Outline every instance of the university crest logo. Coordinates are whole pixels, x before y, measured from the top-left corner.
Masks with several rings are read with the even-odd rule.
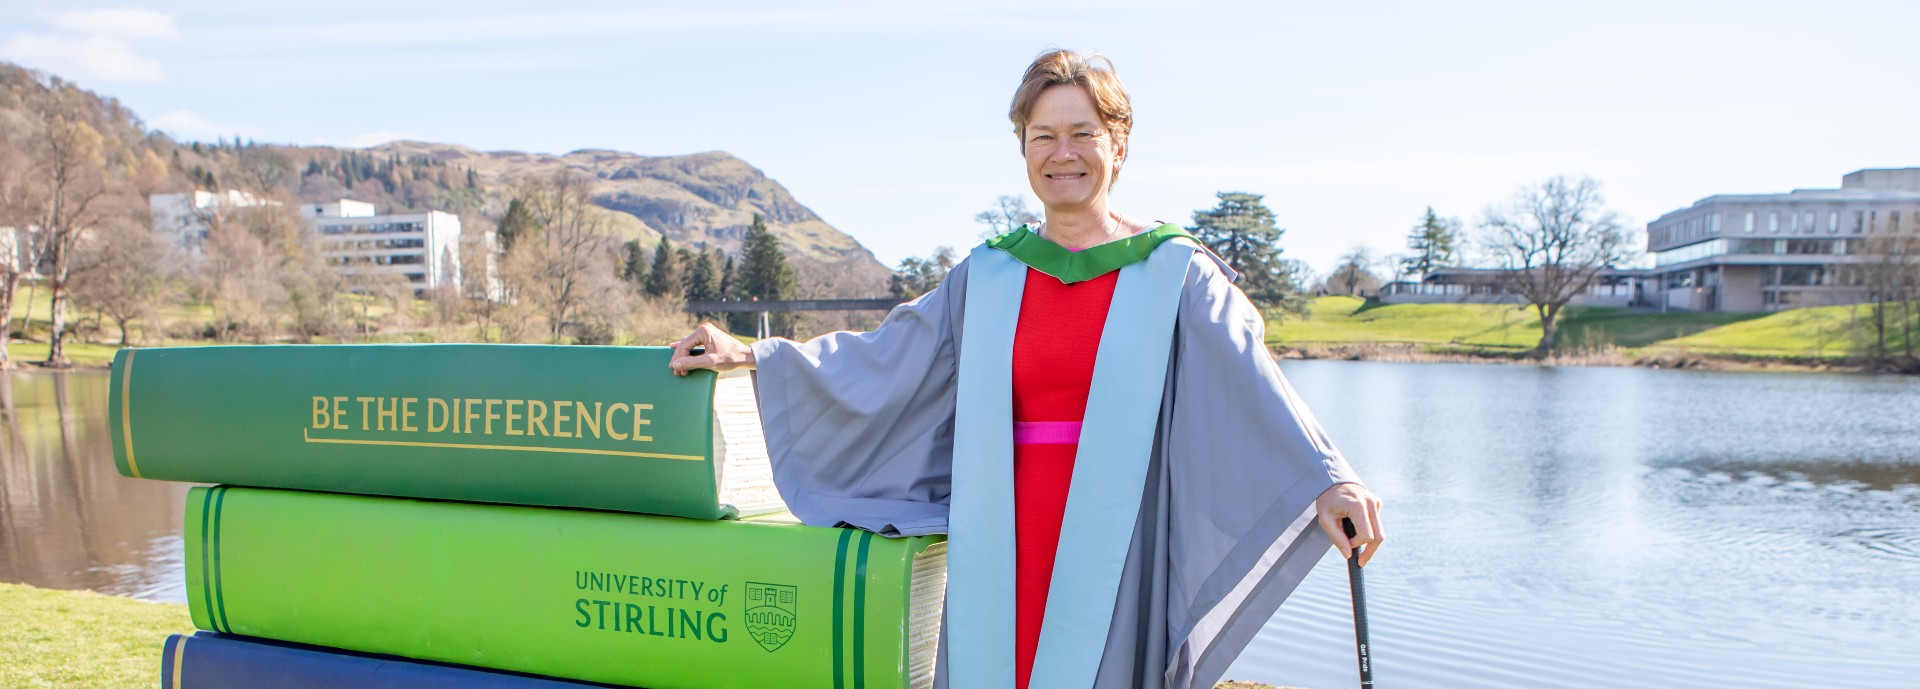
[[[797,587],[789,585],[747,582],[745,589],[745,617],[747,630],[757,643],[771,653],[784,646],[794,635],[797,628]]]

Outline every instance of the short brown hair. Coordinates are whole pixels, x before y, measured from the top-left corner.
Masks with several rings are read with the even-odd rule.
[[[1062,49],[1055,49],[1040,54],[1030,65],[1012,99],[1009,114],[1024,153],[1025,130],[1030,120],[1033,107],[1041,94],[1050,87],[1060,85],[1075,85],[1085,90],[1111,134],[1117,147],[1123,147],[1127,141],[1132,122],[1130,101],[1109,59],[1098,53],[1082,54]]]

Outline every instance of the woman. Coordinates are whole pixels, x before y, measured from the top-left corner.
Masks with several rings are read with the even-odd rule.
[[[708,324],[675,343],[674,371],[755,367],[763,421],[779,487],[797,517],[813,525],[849,525],[890,535],[950,533],[947,628],[937,679],[952,687],[1210,687],[1330,543],[1369,560],[1382,537],[1378,506],[1288,386],[1264,345],[1264,320],[1232,282],[1233,272],[1176,226],[1137,222],[1110,209],[1107,195],[1125,161],[1132,118],[1127,97],[1106,58],[1052,50],[1030,65],[1009,109],[1031,186],[1045,207],[1045,222],[991,240],[950,272],[943,286],[894,311],[873,333],[830,333],[803,344],[772,338],[748,347]],[[1337,524],[1352,519],[1358,535],[1349,540]]]

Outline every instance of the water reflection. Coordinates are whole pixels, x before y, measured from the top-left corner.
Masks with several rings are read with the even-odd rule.
[[[183,602],[181,522],[186,485],[124,478],[114,469],[107,426],[107,376],[103,373],[0,373],[0,492],[0,580],[53,588],[87,589],[154,600]]]
[[[1377,675],[1389,687],[1706,687],[1909,686],[1920,673],[1920,399],[1920,379],[1837,375],[1757,374],[1476,365],[1287,362],[1286,371],[1335,440],[1388,502],[1390,543],[1368,572]],[[183,601],[180,529],[186,485],[121,478],[111,460],[105,374],[14,374],[0,379],[0,579],[158,599]],[[1229,676],[1328,689],[1355,684],[1343,565],[1330,556],[1243,655]]]
[[[1383,687],[1783,687],[1911,684],[1920,662],[1920,449],[1920,380],[1896,377],[1289,361],[1286,372],[1341,447],[1388,503],[1390,540],[1368,575],[1376,671]],[[1241,658],[1233,676],[1305,686],[1346,687],[1355,683],[1344,569],[1329,557]]]

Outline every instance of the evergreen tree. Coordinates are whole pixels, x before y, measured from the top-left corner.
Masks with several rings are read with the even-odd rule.
[[[745,239],[739,277],[741,298],[765,301],[793,299],[797,291],[796,278],[781,252],[779,239],[769,230],[762,217],[756,214]],[[790,313],[769,314],[772,334],[792,337],[793,321]]]
[[[690,252],[682,248],[683,259],[688,267],[684,281],[684,297],[689,303],[697,301],[715,300],[719,297],[717,287],[717,274],[711,254],[703,250]],[[698,320],[711,320],[717,317],[713,312],[700,312],[695,314]]]
[[[665,297],[679,287],[679,271],[675,261],[675,255],[669,239],[663,236],[656,247],[650,271],[644,284],[646,294],[652,297]]]
[[[1263,195],[1240,192],[1218,192],[1219,204],[1213,209],[1194,212],[1195,226],[1188,228],[1198,239],[1240,274],[1237,284],[1258,307],[1297,313],[1304,311],[1305,299],[1294,279],[1293,272],[1281,257],[1283,251],[1278,243],[1286,230],[1276,227],[1273,212],[1262,204]]]
[[[645,284],[648,275],[646,253],[638,238],[626,242],[624,246],[623,264],[621,272],[622,280],[631,284],[638,290]]]
[[[497,237],[503,254],[511,251],[516,241],[538,229],[538,222],[534,217],[532,211],[521,198],[515,197],[511,201],[498,226]]]
[[[1457,250],[1459,224],[1457,220],[1439,218],[1429,206],[1421,223],[1413,228],[1408,238],[1408,245],[1414,255],[1401,259],[1401,273],[1413,276],[1422,276],[1453,261]]]
[[[894,297],[902,299],[914,299],[940,285],[956,261],[955,255],[951,247],[937,247],[930,258],[909,257],[903,260],[899,267],[889,279],[889,290]]]
[[[742,289],[738,277],[735,258],[731,255],[727,255],[724,261],[720,289],[721,298],[732,301],[742,300]],[[747,312],[727,312],[724,317],[726,328],[730,333],[753,333],[756,329],[758,314]]]
[[[466,172],[466,187],[470,189],[476,189],[478,185],[476,172],[474,168],[469,167]]]

